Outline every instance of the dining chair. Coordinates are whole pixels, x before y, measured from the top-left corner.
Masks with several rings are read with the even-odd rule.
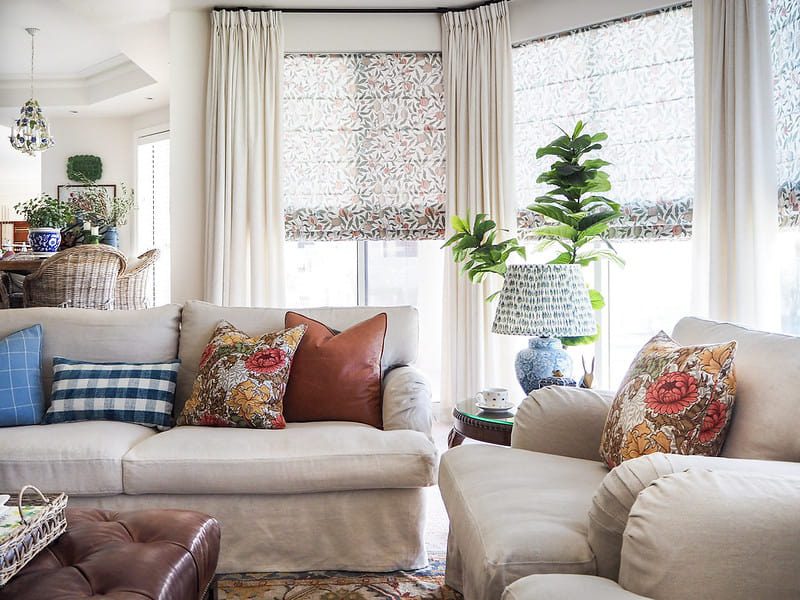
[[[160,255],[160,249],[151,249],[138,256],[135,262],[129,265],[125,272],[118,278],[115,293],[115,310],[131,310],[149,308],[148,284],[154,270],[154,266]]]
[[[125,255],[111,246],[103,245],[86,244],[64,250],[44,260],[38,270],[26,277],[23,286],[24,307],[70,307],[109,310],[114,308],[115,292],[118,278],[125,270],[127,263]]]
[[[7,273],[3,272],[4,273],[0,273],[0,309],[6,309],[10,307],[10,296],[9,287],[10,283],[9,278]]]

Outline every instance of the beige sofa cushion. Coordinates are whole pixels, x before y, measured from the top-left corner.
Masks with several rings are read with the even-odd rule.
[[[122,457],[135,445],[156,435],[154,430],[143,426],[125,423],[92,421],[4,428],[0,430],[0,493],[16,493],[26,484],[33,484],[45,492],[65,492],[70,495],[82,495],[91,496],[119,494],[123,492],[122,475]]]
[[[287,308],[250,308],[222,307],[199,301],[188,301],[183,310],[180,346],[182,366],[179,376],[176,395],[175,414],[179,414],[191,391],[203,349],[208,342],[218,322],[223,319],[252,336],[283,329]],[[387,328],[381,364],[384,374],[392,367],[410,364],[416,360],[418,341],[418,313],[414,307],[371,307],[324,308],[306,308],[298,310],[304,315],[319,321],[336,330],[344,330],[364,320],[383,312],[387,313]]]
[[[487,445],[466,445],[448,451],[443,455],[440,467],[439,485],[450,519],[451,536],[448,545],[448,583],[459,589],[466,598],[500,598],[505,587],[517,579],[531,574],[561,572],[587,574],[595,574],[595,560],[587,541],[588,513],[592,494],[608,471],[599,461],[577,459]]]
[[[737,388],[733,420],[721,455],[726,457],[794,461],[800,461],[800,437],[796,428],[800,420],[800,360],[800,337],[761,332],[725,323],[720,323],[694,318],[684,318],[677,323],[673,332],[673,338],[682,345],[718,343],[734,340],[738,342],[734,366]]]
[[[45,398],[48,406],[52,382],[52,356],[58,356],[87,361],[162,362],[177,359],[181,309],[179,305],[166,305],[157,308],[131,311],[104,311],[69,308],[34,308],[0,311],[0,337],[38,323],[42,325],[43,335],[42,375]]]
[[[436,449],[423,433],[412,431],[382,431],[367,425],[347,422],[316,422],[312,423],[290,423],[284,430],[257,430],[184,426],[157,435],[140,444],[126,456],[123,467],[125,492],[129,494],[163,493],[180,494],[270,494],[323,492],[366,489],[423,487],[436,482]]]
[[[595,576],[568,574],[544,574],[530,576],[519,580],[507,587],[501,600],[649,600],[645,597],[626,591],[614,581],[601,577]]]

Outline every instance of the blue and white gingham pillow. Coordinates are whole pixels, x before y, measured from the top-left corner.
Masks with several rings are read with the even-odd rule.
[[[172,413],[178,370],[181,361],[177,360],[161,363],[94,363],[53,357],[53,381],[50,406],[43,421],[48,424],[74,421],[105,420],[126,422],[166,429],[173,425]]]
[[[0,426],[34,425],[41,421],[44,410],[44,399],[42,391],[41,372],[42,326],[37,324],[31,327],[14,333],[0,340]]]

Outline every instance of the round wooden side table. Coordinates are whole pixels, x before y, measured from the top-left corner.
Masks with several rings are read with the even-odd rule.
[[[517,407],[501,413],[484,411],[478,408],[473,397],[457,403],[453,411],[454,423],[448,437],[448,447],[452,448],[461,444],[465,438],[501,445],[510,446],[511,440],[511,432]]]

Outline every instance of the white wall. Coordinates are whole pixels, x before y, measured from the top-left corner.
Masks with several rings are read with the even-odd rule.
[[[36,153],[32,156],[25,154],[13,148],[8,141],[10,127],[0,126],[0,220],[15,220],[20,218],[12,208],[16,204],[40,194],[41,178],[40,168],[41,162],[40,154]]]
[[[567,31],[587,25],[599,23],[638,13],[676,4],[677,0],[559,0],[513,0],[510,6],[511,24],[511,36],[514,43],[548,35]]]
[[[66,171],[67,157],[78,154],[90,154],[99,156],[103,164],[103,174],[98,183],[116,184],[120,193],[119,185],[123,183],[130,187],[135,187],[135,171],[133,137],[130,118],[86,118],[75,116],[73,117],[59,117],[50,119],[50,130],[56,142],[53,147],[42,153],[41,164],[41,191],[56,198],[58,185],[74,183],[67,178]],[[130,223],[120,229],[120,250],[128,254],[131,249]]]

